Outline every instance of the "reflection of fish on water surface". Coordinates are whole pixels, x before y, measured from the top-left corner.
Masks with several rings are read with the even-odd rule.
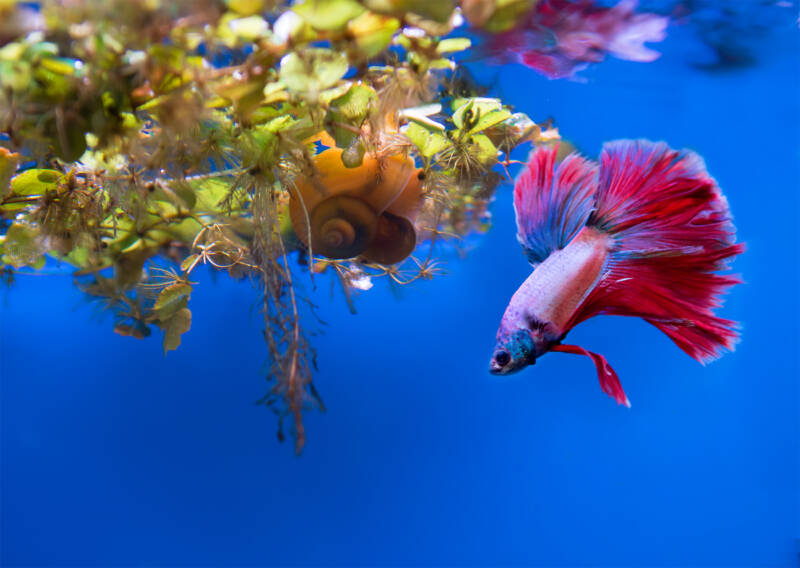
[[[552,79],[572,77],[591,63],[603,61],[607,53],[628,61],[651,62],[661,55],[645,46],[646,42],[661,42],[665,37],[669,18],[651,13],[636,13],[637,0],[621,0],[611,8],[600,5],[594,0],[540,0],[514,29],[496,34],[489,38],[485,46],[488,54],[498,61],[515,61],[535,70]]]
[[[619,403],[629,405],[616,374],[602,356],[562,342],[568,331],[582,321],[599,314],[638,316],[667,334],[684,352],[701,362],[709,361],[732,349],[737,339],[734,322],[713,315],[725,290],[739,281],[736,277],[716,273],[727,267],[727,260],[743,251],[743,244],[736,244],[727,203],[713,179],[709,176],[701,159],[693,152],[672,150],[665,144],[646,141],[617,141],[605,145],[599,165],[572,154],[557,165],[555,148],[535,150],[515,186],[514,197],[519,241],[534,270],[510,300],[500,325],[489,372],[508,375],[525,367],[550,350],[590,356],[596,365],[602,389]]]

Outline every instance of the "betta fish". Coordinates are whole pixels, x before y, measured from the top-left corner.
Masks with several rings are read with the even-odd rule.
[[[533,271],[511,298],[500,323],[489,371],[494,374],[506,374],[521,370],[549,351],[588,355],[595,364],[602,389],[619,403],[630,406],[617,375],[603,356],[562,342],[568,332],[579,323],[600,314],[640,317],[662,331],[690,356],[703,363],[718,358],[724,350],[732,350],[738,338],[736,322],[714,316],[713,310],[720,305],[723,292],[740,281],[736,276],[721,274],[731,258],[743,252],[745,245],[735,243],[735,230],[726,200],[699,156],[689,150],[677,151],[660,142],[622,140],[604,144],[599,164],[572,153],[557,164],[556,148],[536,148],[515,184],[514,197],[518,239]]]

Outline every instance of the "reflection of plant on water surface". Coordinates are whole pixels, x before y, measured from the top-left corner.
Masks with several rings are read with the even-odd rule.
[[[523,114],[514,114],[498,100],[476,96],[452,57],[471,46],[467,38],[439,39],[457,26],[462,15],[494,32],[509,27],[534,1],[462,2],[463,13],[452,1],[310,0],[292,7],[270,0],[64,2],[22,3],[0,0],[0,139],[0,253],[6,282],[19,272],[43,269],[47,256],[74,267],[77,285],[114,313],[116,333],[142,338],[161,327],[165,352],[176,348],[191,325],[191,272],[204,263],[238,276],[251,275],[261,284],[271,387],[263,401],[292,422],[298,452],[304,443],[301,410],[322,404],[311,381],[314,356],[299,317],[308,301],[296,292],[291,271],[300,268],[337,275],[346,293],[381,275],[403,284],[438,273],[433,245],[448,236],[461,236],[488,227],[487,207],[511,150],[525,140],[544,143],[558,138],[554,130],[543,131]]]

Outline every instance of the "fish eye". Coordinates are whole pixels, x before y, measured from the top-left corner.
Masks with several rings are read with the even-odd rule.
[[[495,361],[502,367],[509,363],[510,359],[510,354],[506,351],[503,350],[496,353],[495,356]]]

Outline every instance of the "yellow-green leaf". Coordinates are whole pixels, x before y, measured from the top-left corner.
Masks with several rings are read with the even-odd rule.
[[[497,148],[487,136],[483,134],[477,134],[472,137],[472,142],[478,149],[477,156],[480,161],[485,164],[491,163],[497,159]]]
[[[250,16],[261,12],[264,8],[264,0],[226,0],[226,3],[229,9],[243,16]]]
[[[153,308],[155,311],[168,310],[170,307],[184,298],[188,298],[192,292],[192,286],[183,282],[178,282],[164,288],[159,295]],[[163,320],[164,318],[159,318]]]
[[[293,52],[281,58],[279,74],[281,81],[292,91],[300,93],[317,93],[336,84],[345,74],[348,68],[347,58],[341,53],[323,48],[310,48],[300,52]]]
[[[368,59],[378,55],[389,46],[395,33],[400,27],[400,21],[394,18],[367,11],[347,24],[347,32],[353,37],[362,57]]]
[[[431,157],[445,149],[452,144],[450,141],[443,133],[437,131],[428,129],[415,122],[411,122],[406,129],[405,134],[417,147],[422,155],[427,158]]]
[[[10,184],[12,193],[19,195],[34,195],[43,194],[51,190],[57,189],[59,183],[64,177],[62,173],[56,170],[42,169],[30,169],[19,174],[12,179]]]
[[[181,270],[185,272],[189,270],[194,266],[198,259],[198,254],[192,254],[183,260],[180,266]]]
[[[75,75],[77,70],[79,70],[82,66],[82,61],[59,57],[47,57],[40,60],[40,65],[47,70],[60,75]]]
[[[300,4],[296,4],[292,7],[293,11],[314,28],[318,30],[329,31],[342,29],[351,20],[359,16],[365,11],[364,7],[354,0],[306,0]]]
[[[471,40],[468,38],[458,37],[460,38],[450,38],[440,41],[437,46],[436,51],[441,54],[463,51],[467,49],[471,46]]]

